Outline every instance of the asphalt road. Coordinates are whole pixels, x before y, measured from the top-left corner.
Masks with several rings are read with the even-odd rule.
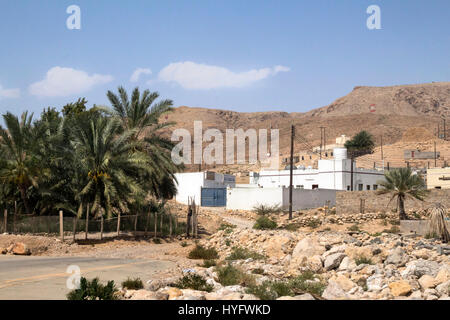
[[[174,262],[155,260],[138,260],[103,258],[77,257],[31,257],[9,256],[0,256],[0,300],[9,300],[13,299],[26,300],[52,300],[65,299],[67,294],[70,290],[67,286],[67,281],[73,273],[67,273],[69,266],[75,266],[74,269],[78,267],[82,276],[90,279],[96,277],[105,282],[108,280],[114,280],[118,285],[129,276],[134,277],[139,277],[144,281],[151,279],[155,272],[163,271],[174,266]]]

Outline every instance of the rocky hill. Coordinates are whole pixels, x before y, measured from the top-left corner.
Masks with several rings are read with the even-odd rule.
[[[194,120],[202,120],[204,130],[215,127],[224,133],[226,128],[261,129],[279,128],[280,132],[280,152],[282,157],[287,155],[289,151],[289,136],[291,123],[295,125],[297,136],[295,148],[296,152],[312,150],[311,146],[316,146],[320,145],[320,126],[326,127],[326,144],[334,143],[334,139],[343,134],[351,136],[362,130],[368,130],[376,139],[376,143],[379,147],[382,137],[384,145],[390,145],[401,141],[405,133],[413,127],[419,132],[424,132],[423,138],[419,133],[415,135],[416,142],[427,141],[436,136],[438,124],[442,133],[442,117],[450,115],[450,82],[384,87],[357,87],[350,93],[327,106],[304,113],[270,112],[264,112],[246,113],[215,109],[197,108],[182,106],[164,118],[164,121],[173,121],[177,124],[170,129],[181,128],[188,129],[192,134]]]

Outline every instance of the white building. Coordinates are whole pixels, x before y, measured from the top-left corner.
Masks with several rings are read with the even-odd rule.
[[[347,149],[343,148],[335,148],[333,151],[334,159],[318,160],[318,169],[300,167],[293,170],[293,184],[295,188],[308,189],[322,189],[345,190],[351,190],[351,160],[347,158]],[[263,188],[285,187],[289,186],[290,180],[290,170],[277,170],[271,171],[250,172],[250,183]],[[384,180],[384,175],[383,171],[356,168],[355,162],[353,165],[353,190],[376,190],[378,187],[378,180]]]
[[[175,174],[177,181],[177,189],[176,201],[184,204],[188,204],[189,198],[194,199],[197,205],[202,203],[202,189],[211,189],[209,190],[203,191],[204,196],[209,194],[208,191],[217,192],[223,190],[226,195],[226,187],[235,187],[235,176],[227,174],[223,174],[207,171],[202,172],[197,172],[179,173]]]

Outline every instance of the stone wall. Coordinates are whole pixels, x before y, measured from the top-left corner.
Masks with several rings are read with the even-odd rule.
[[[336,214],[352,214],[360,212],[360,199],[364,199],[365,205],[365,213],[374,212],[388,212],[396,208],[397,204],[395,199],[389,204],[391,197],[389,194],[383,195],[377,195],[375,191],[338,191],[336,194]],[[450,209],[450,190],[430,190],[430,192],[423,202],[416,200],[406,199],[405,206],[406,211],[412,211],[414,210],[419,211],[425,209],[435,202],[440,202]]]

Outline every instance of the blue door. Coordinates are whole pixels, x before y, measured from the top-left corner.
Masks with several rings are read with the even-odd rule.
[[[226,206],[226,188],[202,188],[201,193],[201,206],[210,207],[222,207]]]

